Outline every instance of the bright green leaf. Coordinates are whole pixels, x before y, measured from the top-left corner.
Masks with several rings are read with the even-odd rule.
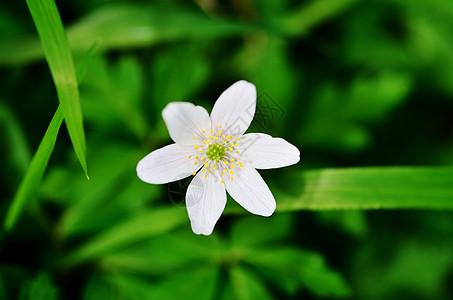
[[[77,80],[71,53],[68,42],[58,10],[55,4],[54,0],[28,0],[26,1],[38,32],[46,59],[48,63],[56,88],[61,107],[72,143],[76,154],[87,177],[88,173],[86,157],[86,145],[82,114],[79,97]]]
[[[248,300],[257,299],[269,300],[274,298],[267,291],[265,282],[261,281],[257,276],[248,270],[240,266],[235,266],[229,270],[230,277],[232,289],[235,296],[234,299]]]
[[[326,169],[306,171],[288,178],[285,186],[290,193],[295,192],[291,196],[287,194],[277,193],[277,211],[291,211],[307,209],[311,210],[360,209],[453,209],[453,167],[365,167],[363,168]]]
[[[156,209],[146,212],[117,225],[99,234],[76,250],[68,255],[62,262],[65,265],[72,265],[96,259],[114,253],[119,250],[140,241],[146,240],[152,237],[169,231],[179,226],[187,221],[187,212],[182,207],[169,207],[171,208]]]

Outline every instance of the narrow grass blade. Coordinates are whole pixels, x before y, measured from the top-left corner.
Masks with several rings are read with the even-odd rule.
[[[281,193],[275,193],[278,211],[315,210],[375,209],[453,209],[453,167],[366,167],[363,168],[327,169],[307,171],[291,178],[287,183],[288,191],[293,187],[302,187],[296,194],[292,195]]]
[[[86,145],[85,136],[76,75],[69,45],[63,26],[58,10],[53,0],[26,0],[27,4],[39,35],[44,52],[45,57],[48,63],[56,88],[61,107],[72,143],[76,154],[87,177],[88,175],[86,156]]]
[[[7,211],[3,225],[6,230],[10,230],[14,226],[25,207],[39,185],[42,179],[50,157],[55,145],[59,129],[63,120],[63,115],[61,107],[58,108],[40,144],[22,181],[19,186],[14,198]]]
[[[188,221],[186,209],[179,207],[171,207],[150,211],[138,216],[116,226],[106,231],[101,233],[72,253],[62,261],[62,265],[67,266],[78,264],[105,256],[137,242],[145,240],[151,237],[171,230]]]

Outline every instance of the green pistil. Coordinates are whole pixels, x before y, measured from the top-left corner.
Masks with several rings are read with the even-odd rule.
[[[208,149],[206,153],[206,154],[208,158],[209,159],[213,161],[219,162],[224,158],[226,151],[226,147],[217,143],[215,143],[210,145],[209,145]]]

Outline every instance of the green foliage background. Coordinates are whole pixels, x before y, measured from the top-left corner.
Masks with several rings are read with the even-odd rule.
[[[264,0],[228,1],[205,0],[63,1],[29,0],[0,2],[0,12],[0,197],[0,299],[439,299],[453,298],[453,67],[453,4],[450,0],[378,1],[341,0],[279,1]],[[136,178],[135,165],[146,153],[171,142],[160,113],[170,101],[190,101],[210,109],[222,91],[241,78],[255,83],[259,94],[256,118],[250,130],[283,137],[301,149],[301,163],[288,168],[260,172],[272,189],[277,202],[277,211],[270,219],[251,215],[229,199],[227,209],[210,237],[192,234],[183,199],[190,179],[161,186],[148,185]]]

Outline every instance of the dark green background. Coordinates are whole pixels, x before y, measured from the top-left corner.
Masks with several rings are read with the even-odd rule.
[[[432,185],[417,186],[417,176],[431,177],[430,172],[404,166],[441,166],[453,164],[453,2],[449,0],[379,1],[332,0],[292,1],[249,0],[147,1],[56,1],[77,66],[87,66],[79,85],[85,127],[90,182],[85,179],[63,125],[45,177],[14,229],[0,232],[0,299],[399,299],[449,299],[453,297],[453,214],[447,210],[452,199],[450,169],[433,177]],[[260,172],[273,190],[278,210],[271,218],[254,217],[236,206],[231,198],[212,236],[202,237],[192,234],[182,198],[191,179],[160,186],[147,185],[136,178],[135,167],[139,159],[156,148],[171,143],[160,113],[170,101],[189,101],[210,109],[221,92],[240,78],[256,84],[258,92],[257,115],[249,132],[262,132],[285,138],[301,150],[301,163],[288,168]],[[57,95],[26,1],[0,2],[0,214],[2,220],[58,105]],[[359,167],[358,173],[339,181],[329,181],[321,188],[332,191],[319,196],[339,210],[330,211],[316,205],[307,211],[304,205],[311,182],[319,173],[304,173],[307,169]],[[352,200],[360,210],[340,210],[348,207],[342,200],[342,183],[359,191]],[[430,207],[431,196],[435,210],[362,210],[386,201],[393,208]],[[394,166],[391,174],[379,170],[367,176],[360,167]],[[377,192],[381,184],[396,198],[387,199]],[[425,205],[412,203],[417,196],[424,197]]]

